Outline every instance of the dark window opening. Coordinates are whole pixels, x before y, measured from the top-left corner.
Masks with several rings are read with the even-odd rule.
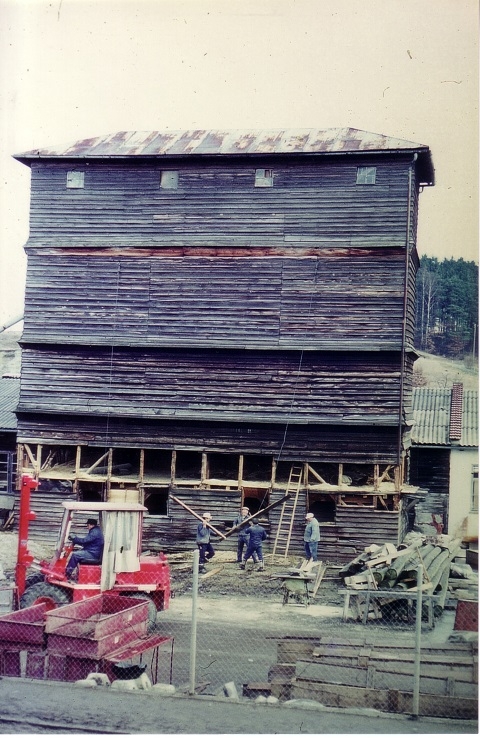
[[[252,456],[245,456],[243,463],[243,472],[242,476],[244,480],[255,481],[270,482],[272,473],[272,462],[270,457]]]
[[[269,505],[269,490],[254,488],[244,488],[243,493],[243,506],[248,507],[249,511],[252,515],[265,508]]]
[[[86,483],[82,482],[80,485],[79,490],[80,500],[87,502],[99,502],[104,501],[105,497],[105,485],[103,484]]]
[[[208,464],[209,468],[208,477],[211,479],[223,479],[238,480],[239,464],[239,459],[237,455],[229,454],[208,454]]]
[[[202,457],[200,453],[196,452],[182,451],[178,451],[176,457],[176,471],[175,475],[177,484],[181,484],[182,478],[186,480],[196,480],[200,481],[201,475],[201,471]]]
[[[315,516],[319,523],[335,522],[336,503],[333,498],[325,496],[316,498],[310,495],[309,500],[308,512],[312,512]]]
[[[144,503],[147,508],[150,515],[159,516],[168,516],[168,487],[152,487],[145,489],[145,494]]]

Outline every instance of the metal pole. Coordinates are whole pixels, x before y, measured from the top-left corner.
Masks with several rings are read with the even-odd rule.
[[[420,674],[421,636],[422,612],[422,595],[423,573],[423,566],[419,565],[417,569],[417,587],[415,633],[415,647],[414,670],[413,689],[412,712],[412,718],[417,720],[419,713]]]
[[[190,652],[190,680],[189,693],[193,695],[195,691],[196,654],[197,616],[197,601],[199,574],[199,551],[198,549],[193,552],[193,569],[192,592],[192,616],[191,629]]]

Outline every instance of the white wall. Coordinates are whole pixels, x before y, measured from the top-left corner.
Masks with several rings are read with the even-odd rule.
[[[478,512],[473,514],[471,510],[472,488],[472,474],[473,466],[478,465],[478,449],[453,447],[451,451],[450,470],[449,522],[448,527],[449,534],[467,539],[478,537]]]

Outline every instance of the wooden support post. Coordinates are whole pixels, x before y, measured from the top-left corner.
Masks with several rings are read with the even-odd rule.
[[[338,466],[338,486],[341,487],[343,486],[343,465],[341,462]]]
[[[36,467],[37,471],[36,476],[38,477],[40,476],[41,466],[41,460],[42,450],[43,446],[39,444],[37,446],[37,454]]]
[[[207,453],[202,453],[201,462],[201,470],[200,483],[202,487],[205,486],[209,475],[209,470],[208,457]]]
[[[396,493],[399,493],[401,489],[401,480],[400,467],[398,464],[396,467],[395,465],[394,484],[394,488]]]
[[[243,484],[244,462],[244,458],[243,454],[239,454],[238,475],[238,489],[242,490]],[[242,499],[242,503],[243,505],[243,501]]]
[[[377,491],[379,490],[379,466],[378,464],[374,464],[374,490]]]
[[[175,486],[176,472],[176,450],[172,450],[171,465],[171,484],[173,488]]]
[[[140,449],[139,468],[139,482],[138,486],[139,490],[139,500],[140,504],[144,504],[145,495],[144,486],[144,481],[145,459],[145,449]]]
[[[273,490],[273,488],[275,484],[276,478],[277,463],[274,457],[272,457],[272,461],[271,480],[271,486]]]

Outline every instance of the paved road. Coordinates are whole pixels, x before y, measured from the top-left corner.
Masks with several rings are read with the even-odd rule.
[[[376,735],[381,734],[477,734],[477,725],[472,721],[459,721],[424,718],[414,721],[402,716],[385,716],[374,711],[352,711],[327,709],[315,704],[310,707],[256,704],[249,701],[236,703],[230,700],[180,695],[161,697],[151,692],[121,693],[111,691],[107,688],[86,689],[63,683],[3,677],[0,681],[0,734],[74,733],[183,734],[325,734]]]

